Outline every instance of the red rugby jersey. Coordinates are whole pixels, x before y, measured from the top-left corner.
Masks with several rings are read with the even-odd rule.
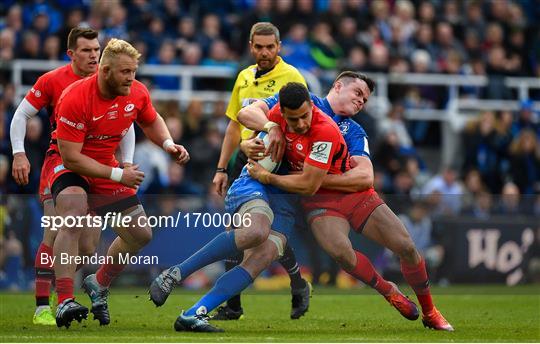
[[[54,111],[56,106],[63,91],[74,82],[84,78],[74,73],[71,64],[64,65],[66,66],[59,67],[40,76],[36,82],[24,98],[33,106],[39,110],[46,106],[48,113],[52,132],[56,126],[55,124]]]
[[[57,150],[56,139],[60,139],[73,142],[83,142],[82,153],[104,164],[111,165],[115,162],[114,154],[120,141],[125,135],[134,121],[141,123],[151,123],[156,119],[157,113],[152,104],[148,90],[142,83],[136,80],[132,84],[130,94],[126,96],[119,96],[113,99],[104,99],[98,91],[97,74],[93,76],[74,83],[63,93],[56,109],[57,129],[53,132],[51,148]]]
[[[291,132],[287,129],[287,124],[281,113],[279,103],[269,110],[268,116],[269,120],[279,124],[285,134],[286,142],[285,158],[287,159],[289,170],[296,171],[302,171],[305,163],[309,164],[316,167],[327,170],[329,174],[341,174],[350,169],[349,160],[349,153],[344,139],[334,121],[315,106],[313,107],[311,127],[306,134],[299,134]]]

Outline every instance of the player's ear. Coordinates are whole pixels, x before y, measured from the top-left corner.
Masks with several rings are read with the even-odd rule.
[[[67,52],[66,52],[69,58],[72,59],[74,55],[74,51],[72,49],[68,49]]]

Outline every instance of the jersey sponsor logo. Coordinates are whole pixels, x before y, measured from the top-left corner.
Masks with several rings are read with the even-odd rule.
[[[109,108],[110,109],[114,109],[118,108],[118,104],[116,103]]]
[[[89,140],[91,139],[98,140],[107,140],[116,136],[112,135],[89,135],[85,137]]]
[[[301,143],[297,143],[296,145],[296,149],[299,151],[302,151],[303,149],[303,145]]]
[[[349,130],[350,126],[348,122],[346,121],[342,121],[344,122],[339,123],[339,128],[342,134],[342,135],[346,135]]]
[[[365,154],[366,152],[369,156],[370,154],[370,152],[367,138],[365,136],[364,139],[364,148]]]
[[[40,90],[37,90],[32,87],[31,90],[32,93],[34,93],[35,97],[39,98],[41,95],[41,94]]]
[[[132,111],[135,107],[135,105],[131,103],[129,104],[128,104],[124,107],[124,111],[127,112],[128,112]]]
[[[56,165],[58,166],[54,167],[53,171],[55,174],[65,169],[64,165],[63,164],[59,164],[61,165]]]
[[[131,111],[133,112],[130,112],[124,113],[123,117],[128,117],[132,116],[135,112]]]
[[[118,111],[114,110],[116,111],[111,111],[107,112],[107,119],[109,120],[113,120],[118,118]]]
[[[103,115],[98,117],[94,116],[93,116],[92,120],[95,121],[99,120],[100,119],[106,115]]]
[[[264,89],[265,91],[270,92],[275,92],[274,87],[276,83],[276,81],[274,80],[270,80]]]
[[[331,149],[332,147],[332,142],[316,141],[318,142],[314,142],[311,152],[309,156],[311,159],[322,163],[326,163],[329,161]]]
[[[81,130],[84,128],[84,124],[82,123],[76,123],[69,120],[63,116],[62,115],[59,119],[59,121],[64,123],[70,126],[79,130]]]

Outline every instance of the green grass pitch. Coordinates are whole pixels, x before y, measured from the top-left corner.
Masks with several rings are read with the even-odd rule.
[[[34,308],[33,295],[26,293],[0,293],[0,342],[267,342],[540,342],[540,286],[499,287],[494,286],[464,286],[433,289],[437,306],[456,329],[454,333],[439,332],[425,329],[420,320],[409,321],[401,317],[384,299],[368,289],[341,290],[321,288],[315,290],[309,312],[299,320],[289,320],[290,296],[283,292],[278,293],[249,291],[242,297],[246,317],[241,321],[213,322],[227,332],[215,334],[181,333],[173,331],[173,324],[180,310],[189,307],[203,292],[189,292],[177,289],[164,306],[158,309],[149,302],[145,291],[138,289],[122,289],[113,287],[110,298],[111,324],[101,328],[90,313],[89,319],[81,323],[73,322],[70,329],[35,326],[31,321]],[[78,300],[88,306],[89,302],[86,295],[78,294]],[[404,292],[411,293],[410,289],[404,287]]]

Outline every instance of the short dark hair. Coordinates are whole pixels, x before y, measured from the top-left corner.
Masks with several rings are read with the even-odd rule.
[[[279,100],[281,109],[286,108],[294,110],[298,109],[305,101],[310,102],[311,98],[308,90],[304,84],[297,82],[289,82],[279,90]]]
[[[272,24],[273,23],[267,22],[259,22],[255,24],[254,24],[251,29],[250,31],[249,40],[252,41],[254,35],[274,35],[278,43],[280,40],[280,33],[277,27]]]
[[[72,29],[71,30],[68,36],[67,45],[67,49],[74,50],[77,48],[77,42],[78,38],[82,37],[86,39],[90,40],[94,39],[98,37],[98,31],[89,28],[76,27]]]
[[[341,82],[346,85],[354,79],[359,79],[364,81],[367,85],[371,93],[372,92],[373,92],[375,88],[375,83],[372,79],[365,75],[361,73],[352,71],[342,71],[337,77],[334,82],[334,85],[337,81],[341,81]]]

